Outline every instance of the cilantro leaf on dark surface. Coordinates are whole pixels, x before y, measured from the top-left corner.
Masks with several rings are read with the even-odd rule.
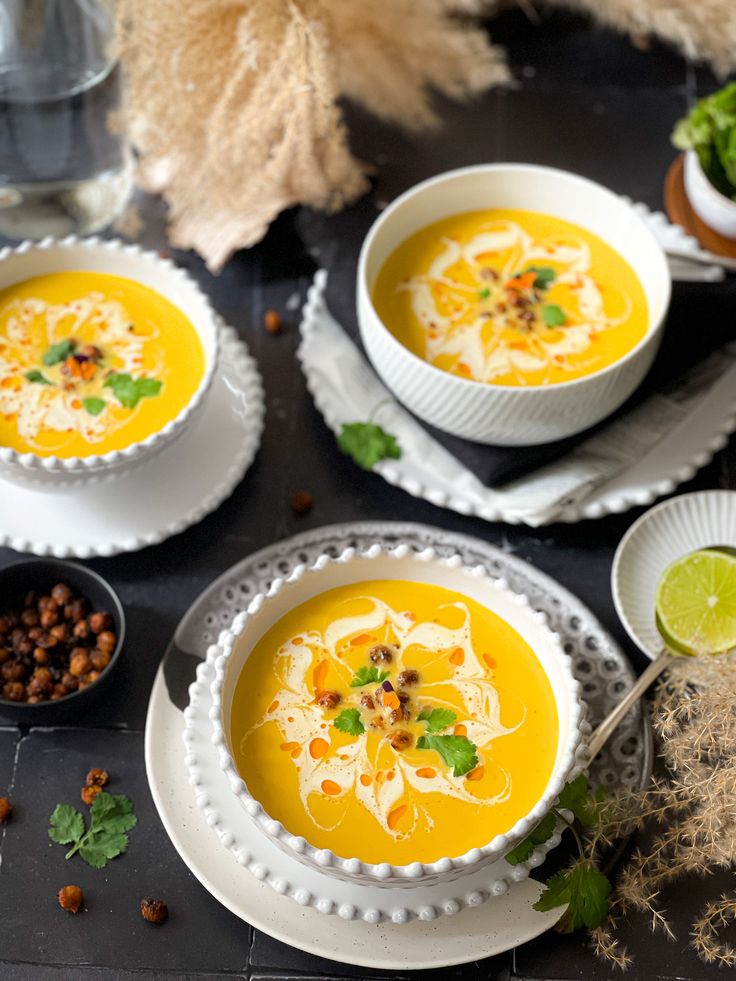
[[[90,809],[90,816],[91,820],[90,829],[95,834],[101,832],[112,833],[126,832],[136,825],[137,819],[133,812],[132,803],[124,794],[112,795],[104,791],[96,796]]]
[[[101,832],[91,834],[80,848],[79,853],[83,860],[95,868],[103,868],[108,860],[112,859],[125,852],[128,846],[128,836],[123,832],[117,833]]]
[[[25,373],[25,377],[28,381],[41,384],[48,385],[52,384],[43,374],[39,369],[32,369]]]
[[[542,316],[545,324],[549,327],[554,327],[563,325],[566,321],[566,315],[563,309],[559,306],[555,304],[545,304],[542,308]]]
[[[597,794],[595,800],[589,795],[587,777],[583,774],[579,774],[575,779],[567,783],[562,789],[559,796],[557,807],[571,810],[576,818],[584,827],[590,827],[596,819],[596,803],[600,803]]]
[[[351,682],[351,687],[361,687],[368,684],[376,683],[380,683],[390,676],[388,671],[380,671],[376,666],[362,666],[357,671]]]
[[[550,811],[527,837],[522,840],[515,848],[505,855],[506,861],[513,865],[526,861],[531,855],[537,846],[543,844],[554,834],[556,826],[556,816]]]
[[[336,729],[347,734],[357,736],[363,733],[365,729],[360,717],[360,711],[356,708],[349,708],[341,711],[338,716],[334,719],[333,724]]]
[[[79,841],[84,833],[85,828],[83,815],[75,808],[67,804],[58,804],[52,813],[48,833],[49,837],[57,844],[64,845]]]
[[[429,734],[419,738],[416,744],[418,749],[428,749],[437,751],[447,765],[453,767],[453,776],[458,777],[469,772],[478,765],[478,760],[476,747],[466,736],[444,735],[437,735]]]
[[[99,415],[104,409],[107,403],[102,399],[94,397],[89,397],[82,400],[82,403],[85,409],[90,415],[95,416]]]
[[[417,718],[417,721],[427,721],[427,734],[433,734],[438,733],[445,729],[455,721],[457,717],[456,713],[448,709],[438,708],[432,709],[424,708]]]
[[[537,911],[545,912],[567,903],[568,907],[555,927],[559,933],[570,933],[583,926],[591,930],[601,925],[607,917],[609,909],[608,899],[612,888],[608,879],[587,860],[581,859],[578,863],[553,875],[547,882],[545,889],[534,906]]]
[[[43,356],[43,363],[47,366],[52,366],[61,362],[65,361],[74,350],[75,344],[73,340],[67,338],[53,345],[47,350]]]
[[[401,455],[401,449],[397,440],[394,436],[375,424],[359,423],[344,424],[340,433],[337,437],[338,446],[341,451],[352,458],[356,464],[366,470],[370,470],[381,460],[387,458],[399,459]]]

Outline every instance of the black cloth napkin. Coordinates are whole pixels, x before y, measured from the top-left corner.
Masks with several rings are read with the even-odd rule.
[[[650,371],[641,386],[615,414],[594,427],[566,439],[546,444],[514,448],[479,444],[443,432],[417,419],[430,434],[488,487],[495,488],[532,472],[558,459],[664,387],[674,383],[708,355],[736,337],[736,276],[719,283],[674,282],[672,300],[659,353]],[[326,301],[331,313],[362,350],[356,313],[355,290],[357,259],[363,238],[377,211],[364,202],[330,221],[331,246],[322,249],[316,261],[328,271]],[[312,222],[310,238],[319,240],[321,236]],[[335,235],[340,242],[339,248],[334,245]]]

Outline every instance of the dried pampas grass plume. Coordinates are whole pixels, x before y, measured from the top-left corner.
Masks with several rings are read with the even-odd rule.
[[[234,250],[259,242],[277,213],[298,203],[333,212],[367,190],[366,168],[351,155],[337,99],[347,94],[381,117],[416,129],[436,122],[430,103],[431,90],[459,99],[508,78],[502,55],[487,42],[484,32],[454,15],[477,11],[476,0],[397,0],[215,0],[117,0],[117,50],[125,69],[128,86],[127,128],[140,159],[139,181],[146,189],[163,194],[169,206],[171,244],[199,251],[212,271],[218,271]]]

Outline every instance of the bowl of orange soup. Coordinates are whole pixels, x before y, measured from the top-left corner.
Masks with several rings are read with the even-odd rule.
[[[649,229],[629,203],[598,184],[569,173],[535,165],[493,164],[466,168],[439,175],[411,188],[391,204],[374,223],[362,247],[358,269],[357,300],[361,337],[371,361],[388,388],[416,415],[442,430],[481,443],[519,446],[553,441],[584,430],[609,415],[631,395],[647,373],[661,341],[672,286],[664,253]]]
[[[0,251],[0,477],[46,489],[107,479],[148,460],[180,434],[201,405],[213,377],[218,353],[218,320],[206,297],[185,272],[160,255],[115,241],[65,239]]]
[[[541,820],[578,764],[581,742],[582,701],[568,658],[544,617],[502,582],[490,579],[484,568],[466,568],[458,557],[440,558],[430,549],[417,554],[404,545],[389,551],[377,545],[360,554],[350,549],[336,560],[323,555],[311,568],[298,567],[287,580],[276,580],[220,638],[221,655],[215,663],[213,737],[235,793],[260,829],[301,861],[344,878],[411,884],[499,860]]]

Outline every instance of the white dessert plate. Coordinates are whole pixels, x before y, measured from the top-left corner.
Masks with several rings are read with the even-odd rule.
[[[650,658],[656,657],[664,645],[655,623],[655,595],[660,576],[671,562],[698,549],[714,546],[736,547],[736,491],[723,490],[696,492],[677,496],[650,509],[632,524],[618,546],[612,566],[611,585],[615,607],[622,624],[635,644]]]
[[[232,327],[222,327],[220,360],[201,413],[172,445],[147,463],[113,481],[49,493],[0,480],[0,513],[3,517],[0,544],[23,552],[67,558],[89,558],[133,551],[161,542],[200,521],[232,493],[252,462],[260,442],[265,406],[262,383],[254,360]]]
[[[183,861],[206,889],[235,915],[281,941],[318,956],[380,970],[439,968],[491,956],[519,945],[549,929],[558,914],[539,914],[532,907],[542,887],[531,879],[515,882],[507,892],[475,907],[476,897],[457,916],[443,915],[430,920],[418,918],[400,924],[367,922],[348,907],[326,921],[322,913],[308,905],[314,899],[306,885],[298,897],[293,865],[282,877],[251,855],[239,854],[244,869],[234,854],[239,845],[216,820],[222,792],[224,806],[241,807],[232,794],[211,742],[205,654],[223,626],[274,578],[288,574],[298,563],[313,562],[320,553],[339,554],[346,546],[359,547],[381,540],[390,545],[403,541],[420,550],[430,545],[443,554],[460,553],[468,564],[484,564],[491,575],[505,578],[514,590],[527,593],[536,608],[543,609],[574,660],[576,676],[583,682],[593,724],[597,722],[631,685],[634,675],[620,650],[586,608],[558,584],[520,560],[480,540],[413,523],[365,522],[314,529],[248,556],[209,586],[182,620],[157,675],[151,695],[146,726],[146,765],[151,791],[164,826]],[[651,747],[649,729],[637,708],[596,763],[596,781],[612,787],[621,782],[637,786],[651,773]],[[203,738],[196,737],[187,756],[202,756],[198,769],[207,776],[207,785],[190,783],[181,736],[191,693],[196,703],[187,712],[187,725],[202,729]],[[200,808],[195,796],[209,793],[211,799]],[[470,890],[454,890],[468,902]]]

